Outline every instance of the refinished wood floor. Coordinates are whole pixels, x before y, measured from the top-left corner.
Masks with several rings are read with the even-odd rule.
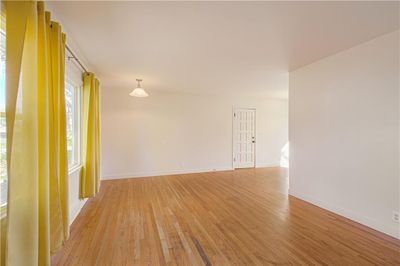
[[[99,195],[88,201],[80,214],[72,225],[70,238],[63,249],[53,257],[53,265],[250,265],[281,265],[285,264],[304,265],[400,265],[400,241],[382,234],[300,200],[287,195],[287,172],[279,168],[262,168],[231,171],[143,178],[103,181]]]

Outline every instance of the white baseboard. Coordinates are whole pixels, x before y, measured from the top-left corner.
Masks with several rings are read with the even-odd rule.
[[[160,171],[148,172],[144,172],[122,173],[113,175],[103,176],[102,175],[102,180],[124,179],[128,178],[132,178],[151,177],[158,176],[171,175],[182,174],[203,173],[207,172],[224,171],[234,170],[234,168],[231,168],[227,167],[225,168],[211,168],[213,169],[207,168],[195,169],[173,170]],[[269,163],[262,163],[256,165],[256,168],[273,167],[280,167],[280,163],[267,164]]]
[[[338,207],[315,198],[307,196],[297,192],[292,189],[289,189],[289,195],[293,196],[300,199],[327,210],[349,219],[366,226],[395,238],[400,239],[400,225],[395,223],[391,224],[384,224],[368,217],[363,216],[355,211],[344,208]]]
[[[203,168],[205,169],[195,169],[173,170],[162,171],[146,172],[142,172],[124,173],[113,175],[108,176],[104,176],[100,179],[105,180],[121,179],[130,178],[135,178],[148,177],[159,176],[170,175],[183,174],[202,173],[206,172],[223,171],[233,170],[233,168],[216,168],[212,169],[208,168]]]
[[[70,210],[69,224],[71,225],[74,221],[87,201],[87,199],[80,200],[80,198],[78,201],[77,199],[71,207]]]
[[[280,163],[278,162],[276,163],[256,163],[256,168],[272,167],[280,167]]]

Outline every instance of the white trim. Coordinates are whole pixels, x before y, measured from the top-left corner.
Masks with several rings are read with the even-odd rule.
[[[276,167],[281,167],[280,164],[280,162],[275,162],[277,163],[256,163],[256,168],[261,168]]]
[[[232,116],[231,135],[231,156],[232,154],[231,161],[231,165],[232,169],[236,169],[234,168],[235,160],[235,147],[234,149],[235,142],[234,144],[235,138],[234,134],[235,120],[235,108],[236,108],[233,104],[232,109],[232,113],[231,118]]]
[[[206,173],[210,172],[229,171],[233,171],[236,169],[232,168],[212,168],[214,169],[207,168],[203,168],[201,169],[197,169],[175,170],[160,171],[148,172],[142,172],[126,173],[122,173],[105,176],[102,176],[101,180],[127,179],[132,178],[141,178],[161,176],[174,175],[183,174]],[[258,165],[254,168],[256,168],[280,167],[278,162],[277,164],[264,164]]]
[[[72,167],[68,170],[68,175],[71,175],[78,171],[80,171],[83,166],[81,165],[83,164],[79,164],[77,165],[76,165]]]
[[[212,169],[206,168],[202,168],[204,169],[197,169],[175,170],[159,171],[151,172],[145,172],[125,173],[121,173],[113,175],[108,176],[104,176],[100,179],[105,180],[121,179],[132,178],[150,177],[159,176],[170,175],[183,174],[202,173],[220,171],[224,171],[235,170],[232,168],[216,168]]]
[[[79,214],[83,207],[86,203],[88,199],[87,198],[85,199],[80,199],[73,204],[73,206],[70,206],[70,210],[69,225],[73,225],[72,224],[76,218]]]
[[[370,217],[366,217],[358,213],[351,210],[332,205],[315,198],[301,194],[289,188],[289,195],[300,199],[327,210],[366,226],[398,239],[400,239],[400,225],[395,223],[391,224],[383,224]]]

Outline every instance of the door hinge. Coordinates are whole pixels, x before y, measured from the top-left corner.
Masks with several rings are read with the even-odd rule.
[[[236,117],[236,113],[234,113],[234,117]]]

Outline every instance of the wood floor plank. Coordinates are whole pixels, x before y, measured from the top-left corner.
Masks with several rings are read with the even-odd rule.
[[[279,168],[260,168],[218,172],[103,181],[99,195],[88,201],[71,227],[71,235],[64,248],[52,257],[52,265],[400,265],[400,241],[296,198],[287,195],[288,179],[286,170]]]

